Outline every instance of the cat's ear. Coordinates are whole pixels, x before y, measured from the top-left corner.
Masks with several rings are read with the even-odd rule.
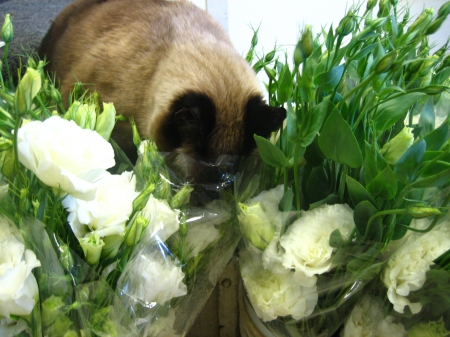
[[[244,152],[251,152],[256,146],[253,136],[257,135],[265,138],[269,137],[271,133],[279,129],[282,125],[286,117],[286,110],[282,107],[272,107],[267,105],[261,97],[255,97],[250,99],[247,108],[245,119],[245,127]]]

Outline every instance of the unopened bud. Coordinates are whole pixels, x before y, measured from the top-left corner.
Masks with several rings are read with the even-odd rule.
[[[310,25],[306,25],[306,26],[302,33],[301,42],[302,40],[301,49],[304,58],[308,58],[311,54],[313,50],[313,43],[312,30]]]
[[[397,57],[397,53],[394,51],[387,54],[381,58],[378,62],[375,67],[375,71],[377,74],[381,74],[389,71],[392,67]]]
[[[2,28],[1,32],[2,40],[7,44],[11,43],[12,40],[14,35],[13,27],[10,14],[6,14],[4,22]]]
[[[439,60],[439,57],[436,55],[432,55],[434,56],[428,56],[427,55],[426,60],[423,61],[419,70],[419,77],[421,77],[426,76],[431,69],[436,65]]]
[[[143,217],[138,215],[132,224],[127,235],[126,242],[127,246],[131,247],[135,245],[141,239],[142,233],[149,223],[149,219],[147,219]]]
[[[137,126],[134,120],[135,119],[131,119],[130,121],[132,129],[133,141],[133,142],[138,149],[141,142],[141,140]]]
[[[111,259],[117,256],[119,250],[124,240],[124,235],[122,234],[120,235],[115,235],[105,236],[103,239],[104,243],[105,243],[102,249],[101,253],[101,257],[105,259]]]
[[[410,148],[414,141],[414,136],[412,132],[413,128],[404,127],[399,133],[388,142],[380,149],[379,153],[384,156],[386,162],[394,166],[400,158],[404,155],[409,148]]]
[[[368,0],[367,3],[367,5],[366,10],[369,11],[373,9],[377,4],[378,1],[376,0]]]
[[[74,260],[72,255],[70,251],[70,249],[68,245],[64,244],[65,245],[60,245],[59,248],[60,253],[59,260],[61,264],[65,270],[71,270],[74,264]]]
[[[16,92],[14,99],[14,104],[16,111],[19,115],[23,115],[27,113],[30,108],[31,108],[33,99],[38,93],[41,88],[42,83],[40,74],[36,69],[28,68],[25,74],[19,83],[17,87]]]
[[[390,3],[389,1],[391,0],[380,0],[379,7],[379,11],[377,15],[379,17],[384,17],[389,16]]]
[[[426,205],[422,203],[418,203],[411,206],[407,207],[408,214],[412,217],[417,219],[424,218],[429,216],[438,215],[442,213],[436,208],[429,207]]]
[[[173,197],[170,202],[170,206],[175,209],[175,208],[179,208],[183,205],[189,202],[191,192],[195,189],[193,187],[188,185],[184,185],[181,190],[176,193]]]
[[[50,88],[50,92],[52,100],[56,103],[61,103],[62,99],[60,91],[57,89],[56,89],[54,85],[51,85]]]
[[[4,137],[0,137],[0,152],[5,151],[11,148],[13,144],[14,143],[10,140]]]
[[[446,17],[442,16],[444,17],[437,17],[427,28],[425,32],[425,35],[429,35],[433,34],[438,31],[444,21],[445,21]]]
[[[448,1],[445,3],[439,8],[437,17],[440,18],[444,17],[445,19],[450,13],[450,1]]]
[[[410,33],[416,30],[422,29],[424,27],[428,26],[430,22],[431,22],[433,18],[434,10],[433,8],[426,8],[411,25],[406,32]]]
[[[267,63],[272,61],[275,55],[276,51],[274,50],[273,50],[266,55],[264,61],[265,59],[265,63],[266,61]]]
[[[151,193],[155,190],[155,185],[153,184],[148,184],[144,190],[140,192],[140,194],[134,199],[133,204],[133,210],[135,211],[139,211],[143,209],[147,203],[149,198],[150,198]]]
[[[105,244],[104,242],[96,232],[93,232],[90,236],[81,238],[79,239],[80,245],[86,258],[86,262],[91,265],[94,265],[98,263],[100,259],[102,249]]]
[[[276,79],[276,71],[273,69],[269,68],[265,66],[264,69],[266,73],[270,80],[275,81]]]
[[[115,109],[113,103],[103,103],[103,111],[97,118],[95,127],[95,131],[102,136],[105,140],[109,140],[113,129],[115,125],[116,110]]]
[[[346,36],[351,33],[354,29],[356,22],[353,11],[350,11],[340,22],[336,30],[337,35]]]

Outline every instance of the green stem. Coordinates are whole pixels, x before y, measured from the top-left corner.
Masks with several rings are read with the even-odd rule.
[[[294,151],[294,183],[295,189],[296,209],[298,211],[300,211],[301,207],[300,200],[300,194],[299,173],[299,154],[300,148],[299,150],[300,145],[296,143]]]
[[[373,221],[374,220],[378,217],[380,217],[385,215],[389,215],[396,214],[394,215],[401,214],[407,214],[407,211],[404,209],[390,209],[392,210],[388,210],[380,211],[376,213],[369,218],[364,236],[362,242],[363,240],[363,242],[367,240],[367,236],[369,232],[370,227]]]
[[[365,78],[362,82],[349,91],[342,99],[338,104],[337,107],[341,108],[340,107],[341,103],[342,104],[357,91],[367,86],[373,79],[373,78],[377,76],[378,75],[374,72],[371,72],[369,76]]]

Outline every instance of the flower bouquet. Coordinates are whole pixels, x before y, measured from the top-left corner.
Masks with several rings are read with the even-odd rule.
[[[235,180],[239,220],[244,243],[239,252],[244,293],[244,308],[265,336],[331,336],[338,331],[365,290],[381,278],[385,294],[397,309],[411,303],[411,315],[420,313],[420,308],[438,292],[448,297],[445,272],[437,277],[423,266],[419,277],[408,273],[422,253],[428,267],[435,260],[448,262],[449,247],[449,222],[444,220],[449,200],[448,187],[450,182],[449,155],[449,122],[448,118],[450,65],[447,44],[432,51],[428,36],[437,31],[450,12],[450,1],[443,5],[435,14],[433,8],[427,8],[416,18],[410,20],[408,8],[392,0],[369,1],[363,6],[353,5],[336,28],[323,29],[314,39],[311,26],[304,28],[294,50],[292,63],[276,49],[255,59],[256,30],[248,56],[255,70],[266,72],[268,97],[272,105],[285,106],[287,110],[287,121],[283,129],[269,141],[255,136],[260,155],[249,159]],[[428,248],[416,252],[417,260],[401,248],[423,240]],[[428,287],[417,293],[430,277],[431,284],[438,284],[438,289],[433,291]],[[430,315],[425,314],[417,320],[436,319]]]
[[[110,137],[117,117],[113,105],[108,103],[99,104],[98,96],[87,92],[80,84],[76,85],[66,109],[54,81],[43,72],[44,62],[29,57],[25,71],[19,70],[19,78],[16,86],[7,63],[8,46],[13,36],[11,18],[7,14],[2,30],[2,38],[5,42],[4,73],[0,78],[0,282],[0,336],[184,336],[212,291],[222,271],[232,256],[240,237],[229,187],[230,175],[223,171],[224,180],[213,186],[191,186],[166,164],[171,154],[160,153],[150,140],[141,140],[134,126],[134,140],[139,159],[134,167]],[[227,158],[223,156],[211,168],[220,169]]]

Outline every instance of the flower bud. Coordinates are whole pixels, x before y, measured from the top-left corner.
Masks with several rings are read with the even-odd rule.
[[[56,103],[61,103],[62,101],[62,99],[61,94],[59,90],[55,88],[56,87],[52,84],[50,87],[50,93],[52,100]]]
[[[10,14],[6,14],[4,22],[2,28],[1,32],[2,40],[7,44],[11,43],[12,40],[14,36],[14,34],[12,22]]]
[[[138,149],[139,147],[141,140],[137,126],[134,120],[135,119],[131,119],[130,121],[132,128],[133,142]]]
[[[104,139],[108,141],[111,135],[113,129],[115,125],[115,120],[116,112],[113,103],[103,103],[103,111],[97,118],[95,127],[95,131],[101,135]]]
[[[385,17],[389,16],[390,4],[389,0],[380,0],[379,7],[379,11],[377,15],[379,17]]]
[[[450,1],[448,1],[445,3],[439,8],[437,17],[440,18],[444,17],[445,19],[450,13]]]
[[[383,148],[378,152],[385,157],[386,162],[394,166],[400,158],[404,155],[409,148],[410,148],[414,141],[414,136],[412,132],[413,128],[404,127],[398,134],[383,146]]]
[[[368,0],[367,2],[366,11],[369,11],[373,9],[377,4],[378,0]]]
[[[383,27],[388,21],[388,18],[386,17],[381,17],[383,18],[378,18],[372,21],[371,22],[369,26],[367,27],[369,30],[370,31],[374,31],[378,29]]]
[[[93,232],[92,234],[87,237],[80,238],[79,241],[84,254],[86,259],[86,262],[91,265],[94,265],[98,263],[100,258],[102,249],[105,244],[104,242],[97,233]]]
[[[391,5],[396,6],[398,2],[398,0],[390,0]]]
[[[62,297],[52,295],[41,303],[41,308],[42,324],[44,327],[48,327],[53,324],[61,313],[60,309],[64,307],[65,305]]]
[[[139,195],[134,199],[133,204],[133,210],[135,211],[139,211],[143,209],[147,203],[149,198],[151,194],[155,189],[155,184],[149,183],[143,191],[141,191]]]
[[[312,30],[310,25],[306,25],[305,29],[302,31],[302,35],[301,39],[302,43],[301,45],[301,49],[303,56],[305,59],[309,57],[312,53],[313,49],[313,43]]]
[[[276,81],[276,71],[273,69],[269,68],[265,66],[264,65],[264,69],[266,73],[270,80],[275,81]]]
[[[179,208],[185,204],[189,202],[191,192],[195,189],[193,187],[188,185],[184,185],[181,190],[176,193],[170,201],[170,204],[171,208],[175,209]]]
[[[74,120],[76,124],[85,129],[93,130],[95,129],[96,119],[97,118],[95,105],[91,104],[82,104],[78,106],[78,108],[73,112],[75,113]]]
[[[74,264],[74,260],[69,248],[70,247],[66,244],[59,246],[60,253],[59,260],[61,264],[66,270],[70,270],[73,268]],[[36,206],[35,209],[37,209]]]
[[[272,51],[268,53],[265,57],[264,61],[267,63],[271,62],[273,59],[276,53],[275,49],[274,51],[273,49]]]
[[[397,57],[397,53],[394,51],[383,56],[377,63],[375,67],[375,71],[377,74],[381,74],[389,71],[392,67]]]
[[[134,221],[129,229],[128,234],[126,238],[126,245],[130,247],[134,246],[136,243],[140,241],[142,233],[148,225],[150,220],[138,215]]]
[[[406,32],[410,33],[417,30],[424,28],[422,27],[427,27],[430,22],[431,22],[433,18],[434,10],[433,8],[426,8],[411,25]]]
[[[16,111],[20,116],[26,114],[32,105],[32,101],[41,89],[41,77],[40,73],[36,69],[28,68],[25,74],[18,84],[15,95],[14,100],[14,104]]]
[[[336,30],[337,34],[343,37],[348,35],[349,34],[354,30],[356,22],[353,11],[350,11],[340,22]]]
[[[3,151],[5,151],[11,148],[13,144],[14,143],[10,140],[4,137],[0,137],[0,152]]]
[[[119,250],[124,240],[124,236],[123,234],[121,235],[112,235],[103,237],[104,245],[102,248],[101,255],[102,258],[107,259],[111,259],[117,256]]]
[[[425,32],[425,35],[429,35],[433,34],[438,31],[444,21],[445,21],[446,17],[438,17],[428,26]]]
[[[4,176],[9,177],[13,174],[14,170],[15,157],[14,156],[14,151],[13,147],[11,147],[7,150],[3,151],[0,152],[0,162],[1,172]]]
[[[267,246],[272,240],[275,234],[275,230],[269,219],[262,208],[259,202],[248,206],[248,205],[241,203],[239,203],[240,212],[238,216],[239,221],[242,231],[242,233],[247,240],[257,248],[261,250],[265,250]]]
[[[417,219],[424,218],[429,216],[438,215],[442,213],[436,208],[430,207],[422,203],[418,203],[407,207],[407,211],[410,216]]]
[[[427,75],[432,68],[436,65],[439,60],[439,58],[437,55],[433,55],[431,56],[427,56],[425,60],[423,61],[419,70],[418,71],[419,77],[422,77]]]
[[[179,228],[179,234],[181,238],[186,238],[188,232],[188,228],[186,222],[187,221],[181,221]]]

